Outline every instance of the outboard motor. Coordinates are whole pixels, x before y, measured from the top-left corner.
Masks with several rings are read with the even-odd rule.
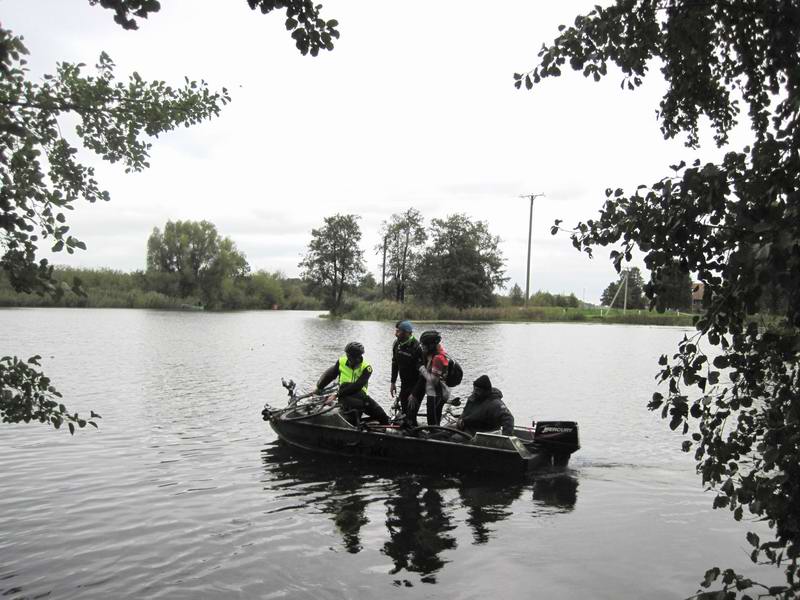
[[[539,421],[534,424],[533,444],[538,448],[553,454],[553,464],[557,466],[565,466],[569,460],[569,456],[580,448],[577,422],[563,421]]]

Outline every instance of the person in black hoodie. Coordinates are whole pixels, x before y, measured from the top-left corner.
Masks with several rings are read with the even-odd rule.
[[[392,349],[391,376],[390,395],[394,398],[397,391],[396,382],[399,374],[400,382],[400,390],[397,398],[403,414],[408,414],[408,398],[414,389],[420,376],[419,369],[423,362],[422,348],[419,342],[413,335],[413,328],[411,322],[403,319],[396,324],[395,339]]]
[[[502,428],[502,435],[513,435],[514,418],[502,400],[503,394],[498,388],[493,388],[488,375],[482,375],[473,382],[473,391],[468,399],[457,425],[458,429],[466,431],[472,434],[479,432],[495,431]]]

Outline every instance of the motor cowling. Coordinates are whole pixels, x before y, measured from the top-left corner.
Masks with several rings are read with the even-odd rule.
[[[539,421],[534,423],[534,431],[533,442],[538,446],[549,450],[556,454],[570,454],[576,451],[580,448],[578,426],[577,422],[563,421]]]

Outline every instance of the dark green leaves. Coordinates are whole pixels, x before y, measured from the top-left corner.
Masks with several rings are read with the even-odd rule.
[[[160,8],[160,3],[156,0],[89,0],[90,5],[95,5],[99,3],[102,7],[114,10],[115,12],[114,21],[121,25],[125,29],[133,30],[138,29],[138,25],[134,17],[147,18],[149,13],[157,12]]]
[[[702,583],[703,587],[708,587],[718,578],[720,574],[720,569],[717,567],[713,567],[715,568],[710,569],[705,573],[703,582]]]
[[[74,433],[76,424],[80,429],[88,424],[97,427],[95,420],[101,416],[92,412],[89,420],[84,420],[76,413],[70,414],[64,404],[56,400],[62,396],[51,384],[50,380],[39,369],[41,356],[35,355],[26,362],[14,357],[6,356],[0,359],[0,416],[4,423],[28,423],[34,421],[50,424],[58,429],[65,421],[71,433]]]
[[[663,402],[663,395],[657,392],[653,394],[653,395],[648,407],[651,410],[656,410],[661,406]]]
[[[658,68],[668,84],[657,114],[665,138],[685,134],[688,147],[700,145],[699,121],[708,119],[717,145],[724,146],[741,113],[748,116],[752,132],[739,151],[730,148],[717,163],[704,163],[692,156],[665,167],[665,177],[627,192],[609,187],[599,218],[577,224],[571,235],[574,248],[589,254],[598,247],[608,248],[617,272],[637,249],[652,276],[644,291],[652,307],[660,309],[675,301],[669,298],[669,282],[692,276],[701,286],[695,336],[678,344],[676,354],[661,356],[658,381],[666,383],[668,392],[649,401],[648,407],[659,410],[671,429],[693,430],[691,444],[684,442],[681,449],[695,448],[696,466],[704,484],[717,491],[714,508],[729,508],[735,520],[744,519],[746,511],[771,523],[774,539],[759,546],[757,536],[748,536],[755,553],[784,568],[789,587],[768,588],[768,595],[795,599],[800,591],[796,558],[800,553],[800,487],[789,482],[800,481],[800,224],[800,114],[797,110],[796,76],[800,29],[795,4],[736,0],[725,2],[626,0],[579,17],[539,52],[539,65],[528,73],[534,84],[544,77],[558,76],[564,63],[586,75],[604,75],[607,64],[622,70],[623,86],[634,90],[651,67]],[[708,570],[704,584],[706,588],[722,574],[723,589],[702,597],[732,598],[754,584],[730,570]],[[695,401],[686,400],[689,393],[697,393]]]
[[[263,14],[267,14],[277,9],[285,9],[287,17],[285,24],[287,30],[292,31],[297,47],[304,55],[310,52],[315,57],[321,49],[333,50],[332,38],[339,38],[338,21],[334,19],[324,21],[320,16],[321,5],[315,5],[312,0],[247,0],[247,4],[254,10],[258,9]],[[114,21],[126,29],[138,29],[137,18],[143,19],[160,10],[160,3],[155,0],[89,0],[90,4],[98,4],[115,12]]]
[[[146,81],[136,72],[125,82],[115,81],[113,60],[101,52],[95,74],[84,74],[85,65],[60,63],[55,75],[46,77],[42,84],[29,81],[25,70],[9,58],[9,77],[0,78],[0,122],[15,126],[0,128],[0,147],[4,148],[4,160],[0,160],[0,206],[4,207],[0,227],[4,242],[0,262],[15,290],[57,296],[62,288],[51,278],[52,272],[46,263],[36,263],[40,240],[53,239],[49,246],[52,252],[85,250],[85,243],[70,234],[65,212],[73,209],[76,201],[109,200],[108,193],[100,189],[93,170],[77,161],[77,149],[67,142],[61,132],[71,118],[77,122],[75,129],[84,146],[110,162],[121,162],[128,171],[140,171],[148,166],[149,138],[183,125],[193,124],[217,115],[229,99],[226,92],[211,92],[205,83],[186,80],[186,86],[177,88],[160,81]],[[141,16],[158,8],[146,3],[119,3],[120,8]],[[20,41],[7,31],[0,29],[0,41],[13,48],[24,49]],[[46,164],[39,159],[43,154],[48,158]]]
[[[724,355],[716,356],[713,361],[713,365],[718,368],[727,368],[729,365],[729,361],[728,357]]]
[[[254,10],[259,9],[264,15],[276,9],[285,9],[286,16],[285,25],[300,52],[304,55],[309,54],[317,56],[320,50],[333,50],[333,40],[338,39],[340,34],[337,28],[339,24],[336,19],[325,20],[321,18],[320,11],[323,5],[315,5],[312,0],[247,0],[248,5]]]

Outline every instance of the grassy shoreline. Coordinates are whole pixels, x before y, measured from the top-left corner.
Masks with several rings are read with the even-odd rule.
[[[335,317],[353,320],[392,321],[407,319],[417,322],[444,322],[485,323],[504,322],[575,322],[673,326],[692,326],[694,315],[686,313],[669,312],[661,313],[644,309],[632,309],[625,311],[617,309],[546,307],[519,307],[511,306],[483,307],[462,309],[446,306],[420,306],[387,301],[378,302],[358,302]]]
[[[672,312],[659,313],[642,309],[632,309],[624,312],[620,309],[602,310],[597,308],[547,307],[534,306],[526,307],[503,306],[460,309],[448,306],[423,306],[386,301],[373,302],[357,301],[345,311],[335,315],[326,314],[321,316],[354,320],[394,322],[403,319],[409,319],[418,323],[442,323],[553,322],[565,322],[673,326],[693,326],[693,314]],[[22,294],[0,294],[0,308],[27,307],[96,308],[122,308],[176,310],[198,310],[200,302],[195,298],[176,298],[155,292],[143,292],[136,290],[95,290],[86,298],[67,293],[59,302],[51,298]]]

